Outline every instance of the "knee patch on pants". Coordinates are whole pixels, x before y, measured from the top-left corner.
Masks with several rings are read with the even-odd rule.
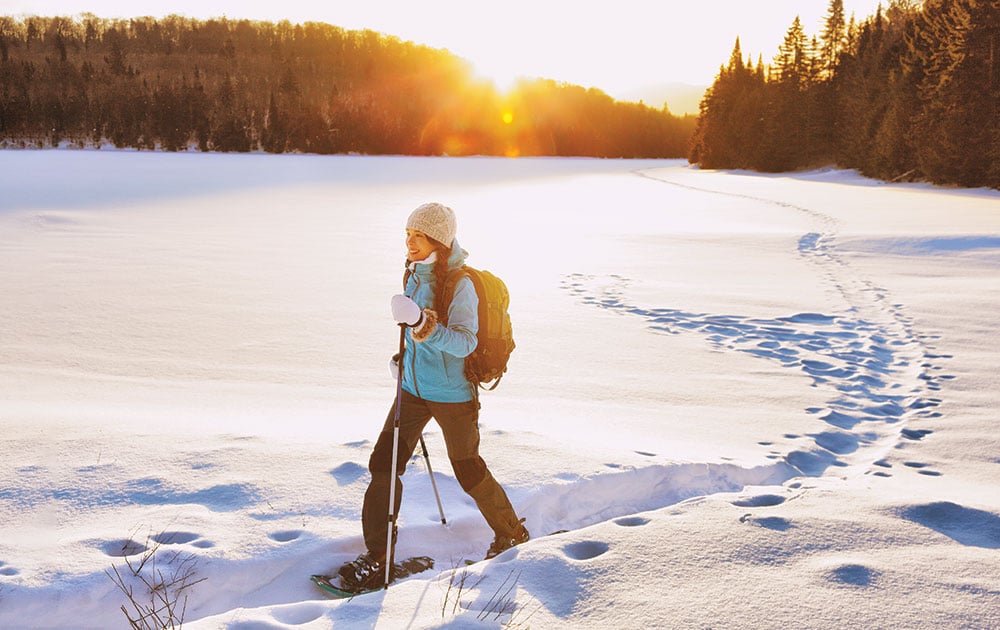
[[[392,461],[392,445],[393,433],[389,432],[386,434],[381,435],[369,459],[368,469],[373,476],[380,473],[390,474]],[[402,475],[405,470],[408,459],[412,449],[401,440],[398,447],[397,464],[397,475]]]
[[[486,477],[487,469],[485,463],[481,457],[476,457],[462,460],[452,460],[451,463],[457,479],[464,491],[468,492],[475,487]]]

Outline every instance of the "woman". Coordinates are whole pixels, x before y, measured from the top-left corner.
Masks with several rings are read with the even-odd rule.
[[[476,385],[464,376],[464,359],[477,347],[478,299],[473,283],[465,276],[456,283],[450,304],[444,304],[443,288],[449,272],[463,266],[467,254],[455,238],[457,223],[452,209],[437,203],[427,203],[412,212],[406,225],[407,277],[404,294],[392,297],[391,306],[395,320],[406,327],[399,415],[399,438],[393,513],[398,515],[402,492],[401,475],[428,421],[433,417],[441,427],[452,466],[460,485],[474,500],[496,536],[486,555],[487,559],[529,539],[529,534],[515,513],[508,498],[479,455],[478,400]],[[367,552],[339,568],[342,588],[353,591],[376,587],[384,582],[393,445],[396,405],[394,401],[368,463],[371,477],[362,508],[363,533]]]

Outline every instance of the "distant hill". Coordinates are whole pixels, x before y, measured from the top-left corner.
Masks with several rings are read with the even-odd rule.
[[[698,86],[689,84],[672,82],[668,83],[655,84],[629,90],[618,97],[622,100],[634,102],[642,101],[645,105],[659,109],[666,103],[671,114],[680,116],[686,114],[698,115],[699,111],[699,104],[708,86]]]

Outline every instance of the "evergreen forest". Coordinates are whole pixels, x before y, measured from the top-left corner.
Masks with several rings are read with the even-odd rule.
[[[168,150],[245,151],[425,155],[534,155],[655,158],[686,157],[697,117],[673,115],[666,109],[616,101],[601,91],[547,80],[521,81],[510,94],[500,94],[491,83],[475,78],[468,62],[450,53],[369,31],[352,31],[321,23],[294,24],[222,19],[202,21],[176,16],[163,18],[107,19],[87,14],[75,17],[0,17],[0,147],[42,147],[62,144]]]
[[[1000,188],[1000,0],[892,0],[887,8],[860,22],[845,17],[842,0],[831,0],[819,35],[809,37],[796,17],[771,64],[743,58],[739,40],[702,101],[689,161],[707,168],[734,168],[776,172],[834,164],[876,178],[893,181],[926,181],[948,185]]]
[[[588,156],[599,157],[685,158],[705,168],[733,168],[780,172],[833,164],[884,180],[1000,188],[1000,0],[893,0],[863,21],[845,16],[843,0],[831,0],[819,34],[810,37],[796,17],[771,63],[744,57],[739,40],[703,99],[699,117],[674,115],[667,109],[617,101],[603,92],[546,79],[522,80],[506,95],[473,74],[470,64],[453,54],[371,31],[353,31],[322,23],[274,23],[221,18],[203,21],[183,17],[107,19],[88,14],[73,17],[0,17],[0,147],[42,147],[63,144],[164,150],[245,151],[422,155]]]

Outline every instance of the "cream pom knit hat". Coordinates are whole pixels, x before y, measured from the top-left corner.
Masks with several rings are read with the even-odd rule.
[[[407,223],[406,228],[420,231],[436,241],[450,248],[457,232],[457,224],[454,212],[448,207],[436,202],[432,202],[421,205],[410,214]]]

